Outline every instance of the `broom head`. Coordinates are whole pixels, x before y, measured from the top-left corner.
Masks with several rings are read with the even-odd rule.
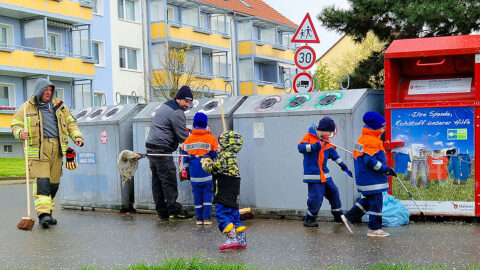
[[[20,222],[17,226],[18,229],[25,230],[32,230],[34,226],[36,219],[29,217],[22,217],[21,221]]]
[[[122,186],[133,177],[138,167],[138,160],[142,158],[142,156],[132,151],[128,150],[123,150],[119,155],[117,163],[118,168],[120,175],[122,179]]]

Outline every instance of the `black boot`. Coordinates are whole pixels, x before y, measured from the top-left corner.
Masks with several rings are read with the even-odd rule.
[[[306,215],[305,219],[303,223],[304,226],[309,227],[318,227],[319,225],[316,221],[316,216],[314,216]]]
[[[50,225],[57,225],[57,220],[55,218],[51,217]]]
[[[41,214],[39,217],[39,222],[41,226],[45,229],[48,229],[50,224],[51,224],[52,220],[51,215],[49,214]]]

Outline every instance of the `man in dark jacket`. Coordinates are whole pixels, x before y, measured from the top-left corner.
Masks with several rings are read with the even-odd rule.
[[[166,102],[157,110],[150,126],[150,130],[146,143],[147,153],[171,153],[177,150],[178,146],[185,141],[188,135],[186,128],[186,119],[184,111],[188,109],[193,100],[193,95],[189,86],[182,86],[173,99]],[[161,221],[176,220],[190,220],[194,217],[187,214],[186,211],[182,211],[182,205],[176,201],[178,196],[176,169],[172,156],[162,156],[160,157],[149,157],[151,172],[152,170],[152,191],[158,217]]]

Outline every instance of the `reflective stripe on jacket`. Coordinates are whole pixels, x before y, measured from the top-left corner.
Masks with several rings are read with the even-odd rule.
[[[310,126],[308,133],[298,142],[298,151],[304,155],[303,163],[304,171],[304,178],[303,182],[308,183],[322,182],[332,181],[327,164],[328,159],[331,159],[339,165],[343,163],[340,157],[333,146],[329,144],[330,140],[324,138],[322,143],[316,133],[316,126]],[[314,150],[315,146],[314,146],[318,141],[321,148]]]
[[[12,133],[17,140],[21,140],[20,133],[25,129],[25,124],[29,132],[28,143],[28,158],[33,159],[42,159],[42,147],[41,143],[43,136],[42,115],[35,103],[33,95],[29,101],[25,102],[19,109],[17,113],[15,114],[11,124]],[[61,146],[62,154],[65,155],[68,144],[68,136],[75,142],[83,142],[83,137],[78,127],[74,118],[70,113],[68,109],[60,99],[53,97],[54,110],[57,117],[59,134],[59,141]],[[24,119],[24,109],[26,113],[27,120]]]
[[[362,134],[355,143],[353,155],[354,156],[355,176],[358,191],[364,194],[369,194],[383,192],[389,190],[388,178],[385,173],[388,169],[387,164],[385,150],[383,146],[383,142],[380,138],[382,132],[364,127],[362,129]]]
[[[191,134],[185,141],[182,146],[183,153],[187,153],[193,156],[184,157],[183,160],[185,168],[187,169],[190,175],[190,180],[193,182],[204,182],[212,180],[212,176],[207,172],[202,169],[201,159],[205,157],[210,157],[212,160],[216,158],[217,154],[217,150],[218,146],[215,137],[211,133],[206,130],[202,129],[193,129]]]

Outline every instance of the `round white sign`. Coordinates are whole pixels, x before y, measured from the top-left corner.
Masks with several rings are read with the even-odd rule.
[[[312,47],[307,46],[303,46],[299,48],[298,48],[295,54],[295,63],[298,68],[304,70],[311,68],[314,64],[316,57],[315,53]]]
[[[311,75],[307,73],[303,72],[303,73],[296,74],[298,75],[294,78],[293,84],[293,88],[296,93],[302,93],[311,92],[313,87],[313,80]]]

